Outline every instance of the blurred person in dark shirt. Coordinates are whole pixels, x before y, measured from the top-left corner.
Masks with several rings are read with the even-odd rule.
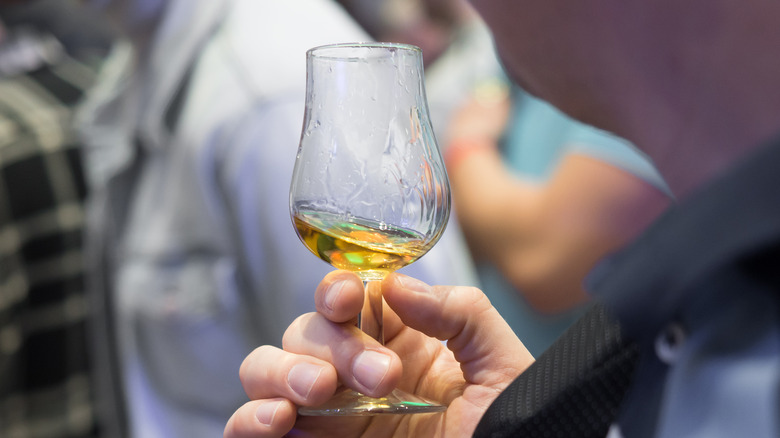
[[[81,163],[81,147],[74,129],[74,110],[93,83],[98,69],[113,40],[113,34],[87,13],[69,0],[0,2],[0,435],[7,437],[96,437],[99,431],[94,413],[87,332],[89,324],[83,257],[84,200],[87,195]]]

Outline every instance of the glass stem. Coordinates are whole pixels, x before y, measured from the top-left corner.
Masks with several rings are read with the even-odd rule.
[[[357,327],[384,345],[383,320],[383,301],[381,291],[381,282],[376,280],[364,280],[363,283],[366,294],[363,307],[358,317]]]

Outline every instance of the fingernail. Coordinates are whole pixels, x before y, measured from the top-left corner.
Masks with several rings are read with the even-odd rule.
[[[325,295],[325,305],[329,310],[333,310],[335,302],[340,295],[343,288],[345,284],[345,281],[338,281],[330,285]]]
[[[304,398],[308,398],[312,388],[322,372],[322,367],[320,366],[309,363],[301,363],[292,367],[287,376],[289,386],[299,395]]]
[[[276,401],[278,402],[271,402],[265,403],[259,406],[256,411],[255,415],[259,422],[269,427],[272,423],[276,413],[282,402]]]
[[[399,276],[398,279],[402,286],[413,291],[423,293],[429,293],[431,290],[431,286],[422,281],[412,277],[406,276]]]
[[[365,387],[373,391],[381,382],[389,370],[389,366],[391,359],[389,356],[375,351],[367,350],[358,355],[353,364],[353,375],[358,382]]]

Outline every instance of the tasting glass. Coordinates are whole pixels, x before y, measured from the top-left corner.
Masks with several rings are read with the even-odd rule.
[[[307,52],[307,83],[304,122],[290,190],[291,215],[300,240],[316,255],[336,268],[354,271],[363,281],[367,296],[358,324],[361,330],[383,343],[382,298],[379,283],[386,275],[422,257],[442,236],[450,214],[450,189],[442,158],[432,130],[425,93],[421,49],[411,45],[388,43],[355,43],[315,47]],[[442,412],[446,407],[396,389],[386,397],[372,398],[346,388],[323,406],[299,408],[301,415],[364,415]]]

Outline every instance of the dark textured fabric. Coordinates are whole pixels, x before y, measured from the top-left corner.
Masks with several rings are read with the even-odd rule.
[[[89,316],[85,290],[85,276],[82,241],[86,187],[81,166],[80,147],[73,129],[73,111],[86,87],[92,83],[97,66],[81,62],[56,51],[57,59],[29,57],[19,68],[14,68],[21,53],[40,53],[23,49],[51,43],[48,37],[41,42],[34,34],[27,34],[24,40],[4,40],[7,44],[0,46],[0,62],[6,75],[0,75],[0,436],[24,438],[80,438],[97,436],[99,432],[94,414],[87,335]],[[32,70],[23,70],[35,61],[40,61]]]
[[[780,204],[776,188],[780,182],[780,139],[780,134],[757,148],[668,211],[631,244],[602,262],[602,268],[590,274],[586,287],[593,297],[609,307],[620,321],[623,333],[639,344],[643,352],[632,388],[622,403],[619,424],[623,435],[630,438],[699,436],[714,437],[779,437],[780,389],[780,225]]]
[[[474,436],[495,438],[508,437],[605,437],[610,426],[617,416],[619,405],[630,383],[638,357],[638,349],[622,337],[619,327],[601,305],[596,305],[566,332],[498,397],[485,414],[477,428]]]
[[[588,315],[510,386],[489,409],[478,428],[477,436],[577,437],[582,436],[604,437],[612,422],[623,436],[632,438],[653,437],[675,438],[688,436],[727,437],[778,437],[778,396],[780,392],[780,307],[778,301],[780,286],[780,207],[776,188],[780,180],[780,136],[743,159],[669,211],[626,248],[602,261],[589,275],[586,288],[620,320],[620,329],[598,323],[599,315]],[[620,331],[632,342],[621,341]]]

